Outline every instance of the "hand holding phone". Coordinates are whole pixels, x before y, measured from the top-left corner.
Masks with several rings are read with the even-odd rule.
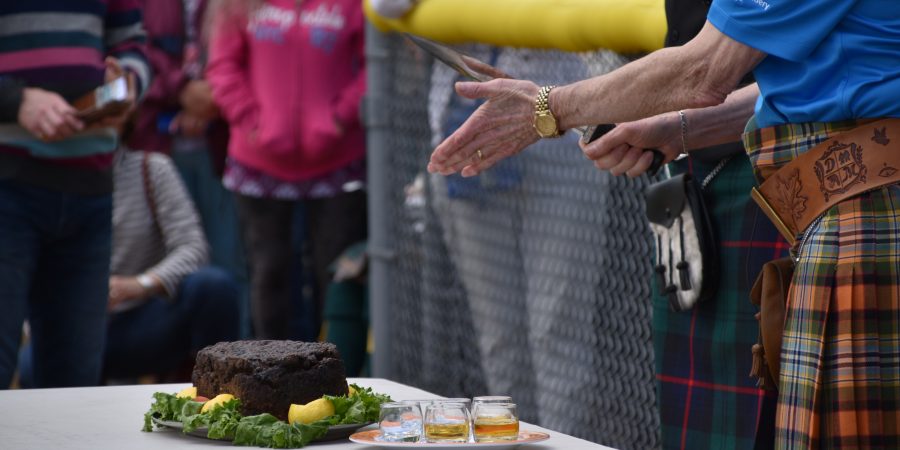
[[[121,114],[133,105],[136,97],[134,83],[131,77],[123,75],[97,88],[76,100],[73,104],[77,111],[75,116],[89,126],[109,117],[113,117]]]
[[[22,93],[22,100],[19,108],[17,120],[21,126],[42,141],[53,141],[66,138],[83,129],[84,124],[75,117],[76,110],[61,96],[57,93],[39,88],[23,88]]]

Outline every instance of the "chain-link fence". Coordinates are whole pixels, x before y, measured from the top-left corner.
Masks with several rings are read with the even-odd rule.
[[[370,31],[368,46],[370,81],[366,114],[369,127],[373,320],[376,333],[375,376],[385,376],[447,396],[510,394],[518,404],[521,419],[616,448],[645,450],[658,447],[658,422],[655,409],[649,290],[651,243],[645,221],[641,191],[648,181],[613,177],[594,168],[579,151],[574,136],[541,142],[474,179],[427,175],[425,168],[434,142],[451,130],[476,106],[451,93],[455,75],[397,36]],[[466,51],[513,75],[545,84],[561,84],[614,69],[626,60],[607,51],[585,54],[469,46]]]

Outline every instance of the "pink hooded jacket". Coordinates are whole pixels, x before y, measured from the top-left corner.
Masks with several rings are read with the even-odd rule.
[[[213,35],[206,75],[212,87],[215,100],[231,126],[229,156],[241,163],[286,181],[299,181],[328,173],[365,156],[365,135],[359,119],[359,105],[365,90],[364,47],[364,21],[360,0],[305,0],[299,4],[294,0],[268,0],[248,15],[222,12]]]

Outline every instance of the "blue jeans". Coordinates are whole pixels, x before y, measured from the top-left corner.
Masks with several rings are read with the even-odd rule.
[[[239,287],[227,272],[218,268],[206,267],[185,277],[180,286],[178,296],[172,301],[158,297],[149,299],[139,307],[111,315],[108,326],[107,345],[103,360],[103,374],[105,379],[132,378],[149,374],[163,374],[177,368],[183,363],[190,360],[199,349],[217,342],[240,339],[240,322]],[[22,388],[36,387],[32,384],[32,356],[30,346],[22,349],[20,357],[20,372]]]
[[[0,325],[0,389],[8,388],[15,370],[23,323],[27,316],[31,325],[36,387],[94,386],[99,381],[104,343],[111,242],[111,195],[83,196],[64,193],[0,179]]]
[[[241,334],[239,288],[233,277],[224,270],[207,266],[183,278],[177,297],[172,301],[161,298],[152,298],[137,308],[112,315],[110,319],[104,363],[104,377],[109,378],[129,378],[147,374],[165,373],[174,369],[204,347],[222,341],[238,340]]]

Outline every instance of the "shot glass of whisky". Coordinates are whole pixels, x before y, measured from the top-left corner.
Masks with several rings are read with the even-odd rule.
[[[476,405],[486,403],[513,403],[512,397],[508,396],[477,396],[472,398],[472,407],[474,408]]]
[[[423,422],[420,407],[416,404],[396,402],[390,402],[382,404],[380,413],[379,426],[381,433],[381,440],[388,442],[419,442],[423,429]]]
[[[442,398],[433,400],[432,399],[432,403],[461,403],[465,406],[468,411],[471,411],[472,400],[468,398]]]
[[[518,438],[519,424],[516,404],[512,403],[477,403],[473,406],[474,438],[476,442],[494,442],[515,440]]]
[[[425,437],[426,441],[431,443],[440,442],[458,442],[463,443],[469,441],[470,429],[470,417],[467,407],[462,403],[441,401],[433,403],[427,406],[425,416]]]

